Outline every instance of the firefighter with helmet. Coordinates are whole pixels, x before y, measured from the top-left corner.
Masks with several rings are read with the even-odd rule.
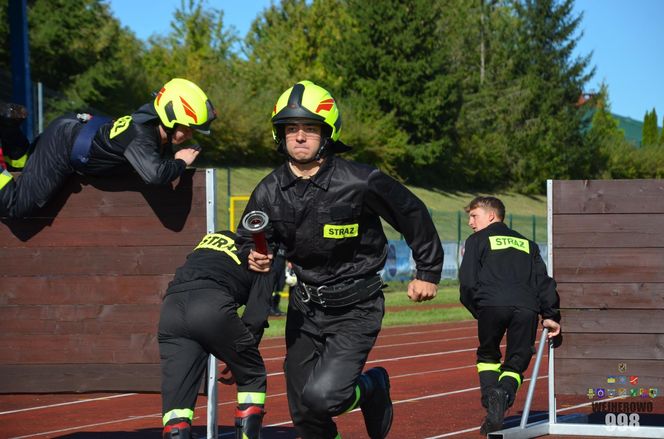
[[[21,175],[15,179],[7,170],[0,171],[0,217],[20,218],[29,215],[34,209],[44,206],[64,183],[67,177],[75,172],[92,176],[109,176],[134,171],[148,184],[166,184],[178,178],[188,166],[192,164],[200,152],[197,147],[185,147],[178,150],[172,158],[164,156],[164,152],[191,139],[194,129],[208,135],[211,123],[216,117],[216,111],[205,93],[194,83],[185,79],[175,78],[165,84],[156,95],[155,99],[142,106],[132,114],[113,120],[85,113],[64,115],[54,120],[39,137]]]
[[[391,427],[393,414],[388,373],[383,367],[375,367],[363,372],[369,354],[379,333],[384,312],[383,283],[378,273],[386,263],[387,241],[381,222],[381,217],[402,233],[412,250],[417,268],[416,278],[408,285],[408,296],[416,302],[434,299],[441,275],[443,259],[442,247],[427,207],[405,187],[373,166],[348,161],[336,155],[351,149],[340,141],[341,119],[337,103],[327,90],[309,81],[301,81],[284,92],[277,101],[272,114],[273,135],[279,149],[288,159],[262,180],[252,193],[245,212],[260,210],[268,215],[270,222],[266,235],[271,248],[283,249],[297,276],[297,285],[289,299],[286,326],[287,351],[285,369],[290,413],[298,435],[304,438],[331,439],[340,437],[334,417],[359,407],[362,411],[369,437],[373,439],[385,439]],[[273,256],[251,251],[248,257],[249,269],[268,273]],[[240,225],[237,235],[243,246],[251,246],[250,233]]]

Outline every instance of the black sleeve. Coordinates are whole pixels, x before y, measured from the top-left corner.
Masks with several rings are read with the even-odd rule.
[[[166,184],[174,180],[180,176],[186,168],[186,164],[183,160],[177,159],[168,159],[162,158],[160,151],[160,147],[153,133],[148,132],[150,127],[139,127],[137,123],[136,135],[130,142],[124,152],[125,157],[136,171],[147,184],[152,184],[159,185]]]
[[[264,330],[268,325],[267,319],[269,314],[272,293],[274,281],[274,275],[272,271],[265,274],[256,273],[242,318],[243,322],[254,337],[257,347],[262,337]]]
[[[369,208],[384,219],[393,227],[402,234],[411,249],[417,267],[416,278],[425,281],[436,283],[440,281],[443,263],[443,249],[436,229],[427,208],[421,200],[400,183],[376,169],[370,175],[368,179],[368,192],[365,199]]]
[[[460,301],[477,320],[477,310],[475,306],[475,297],[478,274],[479,258],[480,257],[476,240],[471,238],[466,240],[464,253],[459,270]]]
[[[534,271],[537,288],[537,293],[541,316],[545,319],[551,319],[557,322],[561,321],[560,306],[560,301],[555,280],[548,275],[546,266],[541,257],[538,246],[534,243],[530,243],[533,250],[534,266]]]

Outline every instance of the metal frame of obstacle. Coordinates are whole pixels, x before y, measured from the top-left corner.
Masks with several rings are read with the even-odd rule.
[[[208,361],[207,394],[207,439],[216,439],[218,435],[217,408],[218,395],[217,378],[217,360],[213,355],[209,355]],[[216,230],[215,173],[215,169],[206,169],[206,213],[207,221],[206,223],[207,233],[214,233]]]
[[[544,420],[528,423],[529,414],[538,375],[539,367],[544,349],[546,332],[546,328],[543,333],[530,382],[527,397],[519,426],[491,433],[486,437],[491,438],[519,439],[532,438],[547,435],[557,435],[611,437],[664,438],[664,427],[647,426],[610,428],[605,425],[588,423],[586,414],[574,414],[556,417],[555,381],[554,368],[554,349],[549,345],[548,360],[548,418]],[[547,264],[549,275],[553,274],[553,180],[547,180],[547,238],[548,242],[547,259]]]

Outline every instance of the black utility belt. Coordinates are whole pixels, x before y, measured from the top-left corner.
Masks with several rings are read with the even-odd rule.
[[[362,302],[371,298],[382,288],[383,284],[381,277],[377,275],[364,279],[332,285],[315,286],[306,284],[303,282],[298,282],[298,293],[303,303],[311,302],[324,308],[340,308]]]

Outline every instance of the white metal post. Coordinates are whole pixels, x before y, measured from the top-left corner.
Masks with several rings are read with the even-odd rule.
[[[217,377],[217,359],[211,354],[208,359],[207,403],[207,439],[218,439],[217,407],[218,396]],[[216,230],[215,175],[215,169],[206,169],[206,201],[207,233],[212,233]]]

